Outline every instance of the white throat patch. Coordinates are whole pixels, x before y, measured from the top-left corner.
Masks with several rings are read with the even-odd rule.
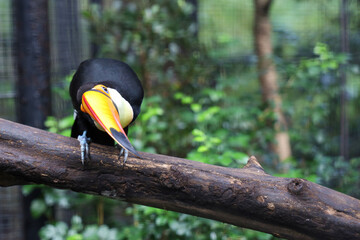
[[[116,106],[117,109],[119,114],[120,122],[123,128],[127,127],[131,122],[133,120],[133,116],[134,116],[133,110],[129,102],[122,97],[120,93],[116,90],[111,88],[107,88],[111,98]]]

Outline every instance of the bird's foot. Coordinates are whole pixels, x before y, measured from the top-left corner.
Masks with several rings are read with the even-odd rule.
[[[120,152],[119,154],[118,161],[120,161],[120,158],[123,154],[124,156],[123,162],[122,165],[123,168],[127,160],[129,152],[127,149],[123,148],[119,145],[116,145],[117,148],[120,148]]]
[[[82,165],[84,165],[85,158],[90,160],[90,156],[89,145],[91,139],[86,136],[87,131],[84,131],[83,134],[78,136],[78,138],[77,138],[80,143],[81,153],[81,157]]]
[[[119,159],[121,155],[124,155],[123,164],[124,166],[126,162],[128,157],[129,151],[126,149],[123,148],[120,150]]]

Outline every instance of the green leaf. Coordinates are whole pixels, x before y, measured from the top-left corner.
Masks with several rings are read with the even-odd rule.
[[[245,153],[241,152],[235,152],[234,154],[233,152],[233,156],[237,161],[238,163],[242,164],[246,164],[249,158],[249,155]]]
[[[62,129],[67,128],[71,128],[74,122],[74,120],[73,116],[70,115],[70,116],[63,118],[59,120],[59,128]]]
[[[37,218],[44,214],[45,213],[47,209],[47,205],[46,205],[44,200],[42,199],[36,199],[31,202],[31,207],[30,205],[31,212],[33,217]]]
[[[202,145],[198,147],[197,151],[201,153],[205,152],[209,150],[207,146],[203,145]]]
[[[72,223],[71,229],[75,230],[76,231],[81,231],[83,228],[82,220],[80,216],[76,215],[74,215],[71,220],[71,225]]]
[[[221,165],[225,166],[229,166],[232,162],[232,158],[224,154],[224,156],[223,154],[220,158],[220,162],[218,162],[222,164]]]
[[[192,103],[190,107],[191,107],[192,111],[194,111],[196,113],[200,111],[202,107],[200,104],[196,103]]]
[[[27,196],[35,189],[39,187],[36,185],[24,185],[22,188],[22,193],[26,196]]]
[[[202,131],[198,129],[193,129],[192,131],[192,135],[195,136],[205,136],[205,133]]]
[[[210,144],[212,145],[216,145],[221,143],[222,142],[220,138],[215,137],[211,137],[209,141]]]
[[[67,129],[63,131],[58,132],[60,133],[59,134],[63,136],[70,137],[71,135],[71,129]]]
[[[67,237],[66,240],[83,240],[84,239],[82,235],[78,233],[75,234]]]
[[[212,118],[214,114],[218,113],[220,111],[220,107],[216,106],[213,106],[209,108],[202,112],[198,114],[197,119],[199,122],[203,122],[208,120]]]
[[[241,134],[239,134],[239,135],[231,137],[228,139],[228,143],[232,146],[236,147],[247,148],[249,145],[251,138],[249,135]]]

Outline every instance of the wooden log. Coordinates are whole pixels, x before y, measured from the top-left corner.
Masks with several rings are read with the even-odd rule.
[[[281,178],[268,175],[252,155],[247,164],[243,169],[226,168],[178,158],[155,154],[141,153],[142,159],[130,156],[125,166],[118,160],[119,150],[111,147],[91,144],[91,159],[84,168],[81,163],[79,144],[77,140],[0,119],[0,186],[6,186],[29,183],[45,184],[52,187],[65,189],[112,198],[212,219],[242,227],[270,233],[276,236],[291,239],[360,239],[360,201],[349,196],[303,179]]]

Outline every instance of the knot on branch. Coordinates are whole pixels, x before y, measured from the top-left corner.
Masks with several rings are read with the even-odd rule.
[[[292,179],[290,183],[288,184],[287,188],[289,192],[297,195],[301,194],[303,192],[305,183],[305,180],[298,178],[294,178],[296,179]]]

